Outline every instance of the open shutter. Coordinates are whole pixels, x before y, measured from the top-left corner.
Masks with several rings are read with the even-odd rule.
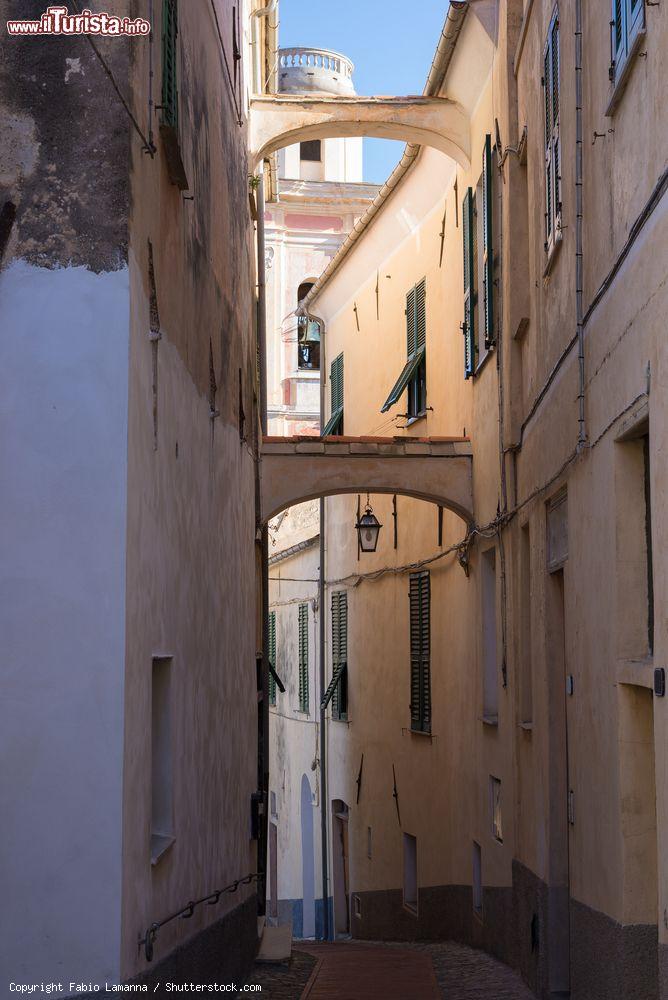
[[[407,359],[412,358],[416,350],[416,289],[412,288],[406,297],[406,320],[407,342]]]
[[[552,157],[551,153],[552,119],[552,95],[551,72],[552,64],[550,52],[551,42],[551,36],[549,36],[544,55],[544,73],[543,77],[545,112],[545,214],[546,222],[545,226],[546,244],[552,240],[552,219],[553,215],[552,194]]]
[[[322,436],[341,434],[343,430],[344,373],[343,352],[335,358],[330,367],[330,385],[331,415],[322,432]]]
[[[559,219],[561,211],[560,170],[559,112],[560,106],[560,58],[559,19],[556,15],[552,24],[551,37],[551,62],[552,66],[551,79],[552,125],[552,159],[553,181],[554,215],[555,222]]]
[[[308,648],[308,604],[299,604],[298,632],[299,662],[299,704],[301,712],[308,712],[309,708],[309,686],[308,663],[309,659]]]
[[[333,718],[340,718],[345,717],[347,710],[347,594],[344,590],[332,594],[331,608],[332,612],[332,662],[333,670],[332,679],[320,705],[324,709],[331,699]]]
[[[463,232],[464,316],[463,330],[464,342],[465,378],[470,378],[474,374],[475,360],[475,339],[473,302],[474,286],[474,259],[473,232],[474,228],[473,207],[473,194],[470,186],[464,196],[462,208]]]
[[[415,348],[416,352],[425,348],[426,344],[426,279],[424,278],[415,286]]]
[[[177,16],[177,0],[163,0],[162,33],[162,122],[176,130],[178,126],[177,56],[176,40],[178,31]]]
[[[272,705],[276,705],[276,681],[272,669],[275,673],[276,663],[276,617],[275,612],[270,612],[269,617],[268,642],[268,659],[270,667],[269,682],[269,700]]]
[[[494,287],[493,282],[494,262],[493,239],[493,184],[491,135],[487,134],[485,142],[483,157],[482,184],[483,238],[483,280],[485,346],[488,350],[494,343]]]
[[[644,0],[626,0],[627,6],[627,49],[629,52],[637,34],[645,25],[645,5]]]

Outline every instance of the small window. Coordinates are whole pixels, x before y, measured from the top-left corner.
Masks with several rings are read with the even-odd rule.
[[[476,914],[482,916],[483,902],[482,873],[481,847],[477,842],[473,842],[473,868],[472,877],[473,899],[473,908]]]
[[[533,605],[531,583],[531,548],[530,527],[528,523],[521,528],[520,537],[520,577],[521,599],[521,653],[520,666],[521,670],[520,691],[520,720],[522,725],[527,728],[531,727],[533,716],[532,676],[532,609]]]
[[[410,574],[409,594],[410,610],[410,654],[411,658],[410,679],[410,698],[411,730],[415,732],[431,733],[430,655],[430,575],[428,571]]]
[[[407,361],[381,409],[382,414],[386,412],[399,400],[404,390],[408,389],[407,416],[409,420],[425,415],[427,406],[426,389],[426,279],[423,279],[409,291],[406,298]]]
[[[344,416],[344,359],[342,353],[333,360],[330,369],[330,397],[331,403],[330,407],[331,413],[330,417],[322,432],[323,436],[343,434]]]
[[[418,908],[417,851],[417,844],[416,837],[409,834],[403,833],[404,859],[404,889],[403,898],[404,906],[416,913]]]
[[[154,866],[174,841],[173,828],[172,726],[171,699],[171,671],[172,661],[170,657],[155,657],[152,661],[151,690],[151,841],[150,846],[151,862]]]
[[[300,161],[321,162],[322,158],[321,140],[311,140],[300,143]]]
[[[612,0],[611,42],[612,58],[610,70],[610,78],[615,86],[620,83],[637,38],[645,27],[645,5],[644,0]]]
[[[490,776],[490,803],[492,826],[492,833],[495,840],[501,843],[503,842],[503,832],[501,806],[501,781],[494,776]]]
[[[298,667],[299,679],[298,683],[299,703],[299,711],[309,714],[309,652],[308,619],[308,604],[304,603],[299,605],[298,618],[298,650],[299,662]]]

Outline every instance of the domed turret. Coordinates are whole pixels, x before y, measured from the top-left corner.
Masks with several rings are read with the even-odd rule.
[[[326,49],[303,47],[279,49],[279,92],[284,93],[301,93],[328,94],[340,96],[355,96],[355,91],[352,78],[354,64],[342,54]]]

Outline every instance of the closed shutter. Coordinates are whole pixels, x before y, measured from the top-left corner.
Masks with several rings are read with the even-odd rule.
[[[415,350],[418,351],[426,347],[426,279],[424,278],[415,286],[415,324],[416,328],[415,339]]]
[[[555,8],[544,51],[543,77],[545,116],[545,245],[548,251],[556,236],[560,225],[561,203],[559,114],[560,100],[559,88],[560,60],[559,19]]]
[[[470,186],[464,197],[462,207],[463,233],[463,264],[464,286],[464,322],[463,326],[464,342],[465,375],[467,379],[473,375],[475,364],[475,339],[473,297],[474,293],[474,230],[473,193]]]
[[[493,283],[494,267],[493,232],[493,184],[491,135],[487,134],[485,142],[483,157],[482,185],[483,237],[483,280],[485,346],[488,350],[494,343],[494,287]]]
[[[411,573],[409,590],[410,612],[410,651],[411,655],[410,692],[411,729],[420,732],[431,732],[430,661],[430,572]]]
[[[177,13],[177,0],[163,0],[162,41],[162,122],[176,130],[178,125],[177,55],[176,39],[178,34]]]
[[[385,413],[397,402],[424,361],[426,353],[426,279],[424,278],[406,294],[406,304],[407,360],[382,407],[380,412]]]
[[[309,654],[308,631],[308,604],[300,604],[298,616],[298,638],[299,660],[299,703],[300,711],[308,713],[309,709]]]
[[[269,612],[268,643],[268,660],[271,668],[275,671],[276,667],[276,616],[275,612]],[[276,681],[270,670],[269,679],[269,700],[271,705],[276,705]]]

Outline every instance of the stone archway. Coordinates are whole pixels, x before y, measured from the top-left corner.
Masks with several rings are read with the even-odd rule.
[[[466,111],[456,102],[448,98],[419,96],[401,97],[365,97],[272,95],[252,98],[250,108],[250,130],[251,162],[254,169],[264,159],[280,148],[311,139],[362,136],[401,140],[418,145],[432,146],[451,157],[465,169],[470,167],[470,122]]]
[[[306,500],[340,494],[365,492],[408,495],[440,505],[453,511],[468,524],[473,523],[472,460],[470,441],[466,438],[358,438],[333,436],[325,438],[267,438],[263,440],[260,457],[260,489],[262,522],[267,521],[285,509]]]

